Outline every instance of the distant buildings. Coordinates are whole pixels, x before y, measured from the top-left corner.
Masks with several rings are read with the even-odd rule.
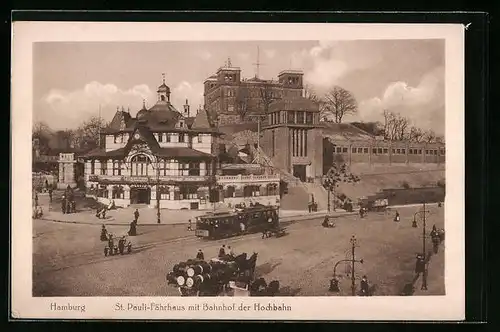
[[[134,118],[127,112],[118,110],[108,127],[102,130],[101,138],[102,146],[80,157],[85,162],[85,179],[87,194],[103,202],[113,199],[117,206],[127,206],[131,204],[146,204],[153,208],[159,204],[161,208],[176,209],[209,209],[219,205],[230,205],[245,201],[277,205],[279,196],[279,174],[242,174],[241,170],[235,175],[222,175],[220,163],[218,159],[220,133],[213,124],[204,110],[199,110],[195,117],[191,117],[187,99],[182,113],[177,111],[170,101],[170,89],[164,82],[157,89],[158,98],[156,104],[148,109],[144,106]]]
[[[280,72],[277,80],[264,80],[256,76],[249,79],[245,79],[241,77],[241,69],[238,67],[233,67],[229,60],[225,67],[219,68],[216,73],[205,80],[204,85],[204,99],[205,107],[209,113],[212,119],[222,125],[240,122],[245,115],[251,114],[266,113],[271,103],[276,100],[284,98],[301,97],[303,93],[303,73],[300,71],[288,70]]]

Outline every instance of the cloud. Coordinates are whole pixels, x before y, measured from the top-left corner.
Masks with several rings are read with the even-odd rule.
[[[268,49],[264,50],[264,52],[266,56],[267,57],[271,59],[275,57],[276,53],[276,50],[272,49]]]
[[[182,112],[186,100],[187,98],[190,106],[191,115],[194,115],[196,110],[199,106],[204,104],[204,86],[202,82],[198,82],[192,83],[185,81],[183,81],[171,90],[171,101],[178,111]]]
[[[306,84],[312,87],[319,93],[324,93],[330,88],[338,84],[341,78],[356,70],[369,68],[373,66],[381,60],[380,54],[373,54],[366,46],[349,42],[344,42],[324,40],[325,41],[319,41],[317,45],[308,49],[303,49],[292,53],[290,59],[292,68],[301,68],[304,72],[304,80]]]
[[[143,99],[145,99],[148,107],[152,107],[156,103],[157,97],[155,91],[151,89],[145,84],[140,84],[124,90],[113,84],[103,84],[95,81],[87,84],[83,87],[74,91],[58,90],[55,89],[46,94],[38,104],[39,108],[35,113],[35,121],[43,121],[51,127],[55,129],[76,128],[84,121],[99,114],[99,106],[101,109],[101,116],[110,122],[118,107],[130,108],[131,115],[135,116],[138,111],[142,108]],[[181,112],[186,99],[189,99],[189,103],[193,112],[199,105],[203,103],[203,86],[202,82],[192,83],[184,81],[171,89],[171,101],[175,108]]]
[[[203,51],[199,53],[198,54],[198,55],[201,59],[206,61],[210,59],[212,56],[213,55],[209,52],[207,51]]]
[[[111,120],[117,108],[123,106],[126,110],[129,106],[133,116],[142,106],[142,100],[155,101],[155,93],[147,85],[143,84],[134,86],[129,89],[122,90],[113,84],[104,84],[94,81],[85,85],[83,88],[72,91],[54,89],[44,96],[40,102],[40,110],[35,112],[36,120],[44,121],[50,126],[57,129],[72,128],[78,127],[83,121],[94,115],[99,115],[99,107],[101,107],[101,116],[107,120]]]
[[[443,133],[444,129],[444,112],[445,102],[444,79],[444,67],[437,67],[424,75],[417,86],[412,86],[403,81],[398,81],[390,83],[380,97],[376,97],[360,102],[359,109],[357,117],[361,120],[366,121],[381,121],[383,118],[383,111],[388,110],[402,115],[410,119],[414,125],[424,128],[430,128],[436,131]]]

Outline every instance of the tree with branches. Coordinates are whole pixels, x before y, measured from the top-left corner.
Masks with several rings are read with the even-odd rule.
[[[249,89],[245,88],[240,88],[236,90],[235,101],[235,105],[237,112],[242,120],[244,120],[249,112],[251,111],[252,107],[252,100]]]
[[[273,90],[270,85],[266,84],[259,88],[259,93],[261,104],[262,104],[264,113],[267,114],[269,109],[270,104],[276,100],[278,100],[282,98],[274,91]]]
[[[99,137],[100,131],[108,126],[108,122],[101,118],[97,116],[92,116],[89,120],[85,121],[76,131],[76,144],[81,148],[94,148],[98,147],[99,143]]]
[[[388,140],[399,141],[407,139],[409,134],[408,130],[410,125],[410,120],[407,118],[402,116],[398,113],[395,113],[388,110],[384,110],[383,114],[384,118],[384,138]]]
[[[320,108],[323,117],[331,121],[333,120],[336,123],[341,123],[345,115],[351,114],[355,114],[358,109],[357,103],[352,93],[345,89],[339,86],[335,86],[327,92],[321,100],[323,104]]]

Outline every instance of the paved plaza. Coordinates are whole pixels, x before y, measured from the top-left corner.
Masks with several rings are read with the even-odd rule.
[[[133,244],[133,251],[130,255],[104,257],[103,250],[106,243],[99,241],[100,223],[60,223],[43,220],[33,220],[33,296],[178,296],[178,291],[171,286],[167,286],[165,277],[175,264],[194,257],[198,249],[203,249],[206,258],[215,257],[221,244],[231,245],[237,252],[258,253],[256,274],[265,278],[268,282],[276,278],[281,285],[280,295],[307,296],[327,296],[350,295],[350,278],[347,265],[341,263],[337,269],[340,278],[341,293],[328,293],[329,281],[333,274],[333,267],[336,262],[347,257],[351,247],[349,240],[353,234],[357,239],[356,258],[363,259],[365,263],[356,265],[356,284],[364,274],[375,287],[375,295],[399,295],[405,285],[413,280],[416,254],[422,250],[422,228],[412,228],[413,215],[420,207],[397,208],[401,216],[401,223],[392,222],[394,212],[369,213],[367,217],[361,219],[356,215],[339,215],[336,221],[336,227],[329,229],[321,227],[321,218],[284,222],[289,234],[281,238],[262,239],[260,233],[214,241],[197,239],[183,224],[158,226],[138,223],[138,236],[130,238]],[[444,295],[444,242],[429,262],[428,291],[420,291],[420,279],[415,282],[416,295]],[[429,230],[433,224],[444,229],[444,209],[431,205],[427,223]],[[118,235],[126,233],[128,225],[107,225],[108,230]],[[431,240],[427,239],[428,248],[431,248]]]

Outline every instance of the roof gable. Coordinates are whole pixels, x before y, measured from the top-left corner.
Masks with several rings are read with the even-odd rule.
[[[210,121],[209,123],[208,115],[206,110],[200,110],[196,116],[191,127],[193,129],[206,129],[211,128]]]
[[[140,147],[146,146],[153,153],[159,150],[160,146],[153,134],[149,129],[143,126],[138,125],[134,130],[127,143],[125,147],[126,154],[136,146],[142,146]]]
[[[127,125],[131,118],[130,114],[127,112],[117,110],[112,120],[108,126],[107,129],[113,131],[117,131],[124,130],[127,126]]]

